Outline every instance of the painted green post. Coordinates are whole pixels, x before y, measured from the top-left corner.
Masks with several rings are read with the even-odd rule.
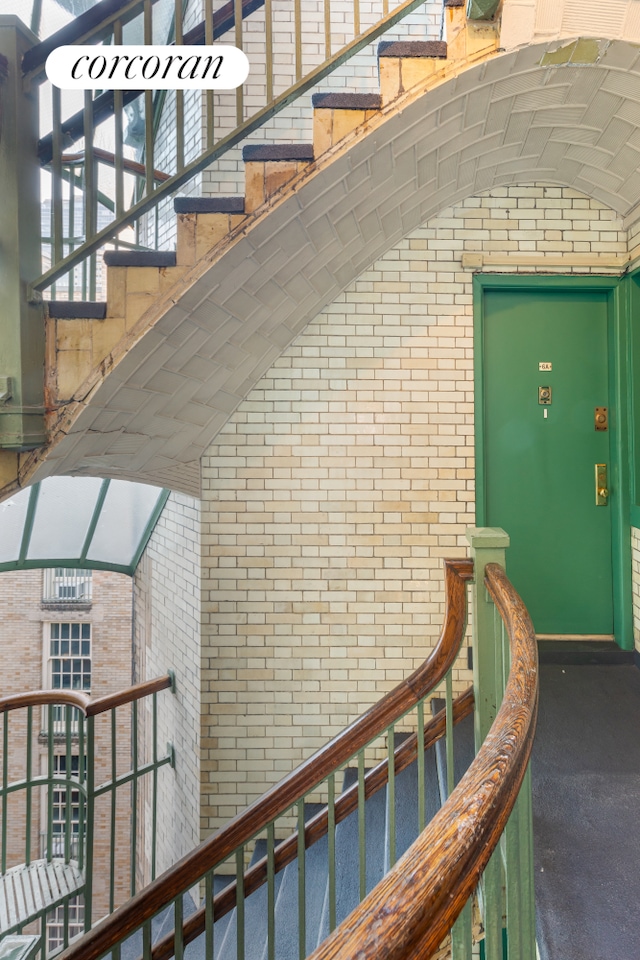
[[[507,948],[514,960],[536,960],[533,882],[533,853],[530,773],[527,773],[500,847],[496,850],[485,871],[482,885],[485,934],[484,955],[487,960],[506,960],[503,953],[503,923],[506,916]],[[497,563],[506,569],[505,552],[509,544],[509,535],[501,528],[473,528],[467,531],[474,566],[474,579],[472,589],[474,695],[476,704],[475,717],[476,752],[486,737],[501,703],[508,674],[509,651],[502,623],[484,585],[484,568],[489,563]]]
[[[16,451],[30,449],[44,443],[44,328],[42,303],[32,302],[29,287],[41,273],[40,244],[40,167],[37,156],[38,130],[38,89],[24,90],[20,65],[24,54],[38,40],[16,16],[0,16],[0,183],[2,187],[2,202],[0,206],[0,360],[0,448]]]
[[[501,639],[496,630],[495,608],[484,586],[484,568],[489,563],[495,562],[505,568],[505,552],[509,544],[509,536],[500,528],[472,528],[466,532],[474,565],[474,578],[472,588],[472,608],[473,628],[472,632],[475,709],[475,746],[477,752],[485,739],[496,716],[503,694],[501,681],[502,647]],[[503,878],[500,852],[498,848],[486,867],[482,882],[484,925],[485,932],[484,953],[486,960],[503,960],[502,921],[503,916],[502,889]]]
[[[480,748],[496,716],[503,692],[498,686],[496,676],[497,637],[495,637],[494,616],[494,606],[484,586],[484,568],[489,563],[497,563],[505,567],[505,552],[509,544],[509,536],[500,528],[471,528],[466,532],[471,548],[471,556],[474,562],[474,579],[472,587],[473,647],[473,672],[475,703],[475,739],[476,751]]]

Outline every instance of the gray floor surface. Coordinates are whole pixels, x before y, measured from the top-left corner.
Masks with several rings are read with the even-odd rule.
[[[640,691],[640,670],[632,664],[573,663],[542,663],[539,721],[532,759],[537,926],[541,960],[640,960]]]

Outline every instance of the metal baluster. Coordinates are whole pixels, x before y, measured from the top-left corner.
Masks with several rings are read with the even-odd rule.
[[[325,43],[325,59],[329,59],[331,55],[331,9],[330,0],[324,0],[324,21]]]
[[[183,960],[184,954],[183,908],[183,904],[182,895],[179,895],[174,902],[174,923],[175,937],[174,954],[175,960]]]
[[[360,750],[358,754],[358,825],[359,847],[359,895],[361,901],[366,895],[366,828],[365,805],[365,786],[364,782],[365,772],[365,761],[364,750]]]
[[[294,16],[295,38],[295,76],[297,82],[302,78],[302,28],[301,5],[301,0],[294,0]]]
[[[97,233],[97,169],[95,161],[93,140],[94,136],[92,97],[91,91],[85,91],[84,104],[84,121],[85,193],[85,222],[86,240],[90,239]],[[89,299],[95,299],[96,291],[96,261],[95,254],[92,254],[89,261]]]
[[[451,794],[455,785],[454,748],[453,700],[452,681],[452,672],[451,670],[446,674],[445,689],[446,687],[445,698],[446,734],[446,756],[447,778],[447,797]]]
[[[152,934],[151,919],[144,922],[142,930],[143,948],[143,956],[144,960],[151,960],[152,944]]]
[[[214,954],[214,921],[213,906],[214,888],[213,879],[214,875],[212,870],[205,875],[205,957],[209,960],[213,960]]]
[[[272,0],[265,0],[265,38],[266,60],[266,101],[268,105],[274,99],[273,72],[273,58],[274,54],[273,47],[273,19]]]
[[[134,700],[132,704],[132,764],[133,768],[132,789],[132,809],[131,862],[131,896],[135,895],[136,883],[137,843],[138,788],[138,701]]]
[[[472,954],[472,898],[470,898],[465,905],[462,911],[454,925],[451,932],[451,960],[471,960]]]
[[[243,21],[242,0],[234,0],[235,39],[235,45],[238,49],[243,50]],[[244,120],[243,96],[243,86],[241,83],[236,89],[236,121],[239,126]]]
[[[62,171],[61,108],[61,90],[57,87],[51,84],[52,100],[52,160],[51,164],[52,188],[52,224],[51,261],[53,265],[57,263],[64,257],[63,246],[63,220]],[[70,291],[69,299],[73,299]]]
[[[84,927],[86,933],[91,928],[92,920],[93,861],[94,828],[95,812],[95,717],[91,716],[87,718],[87,812],[85,888],[85,908]]]
[[[395,793],[395,727],[392,723],[387,731],[388,771],[388,795],[389,837],[389,864],[391,868],[396,862],[396,816]]]
[[[154,139],[153,90],[146,90],[144,94],[145,110],[145,196],[150,196],[154,189]],[[143,14],[144,26],[144,45],[151,45],[153,41],[153,34],[152,19],[153,9],[152,0],[144,0]]]
[[[72,812],[72,791],[71,787],[72,765],[72,746],[71,731],[73,712],[73,707],[64,706],[65,726],[66,781],[65,788],[65,825],[64,854],[65,862],[68,863],[71,857]]]
[[[117,814],[117,794],[116,790],[117,770],[117,736],[116,711],[114,707],[111,711],[111,779],[110,802],[110,862],[109,895],[110,912],[113,912],[115,905],[115,858]]]
[[[69,166],[69,198],[68,221],[68,253],[72,253],[75,249],[76,245],[75,240],[75,201],[76,179],[75,171]],[[72,268],[68,275],[69,292],[69,298],[72,299],[75,285],[76,268]]]
[[[328,779],[328,866],[329,882],[328,886],[329,904],[329,932],[332,932],[336,926],[336,870],[335,837],[336,824],[335,817],[335,774],[331,773]]]
[[[236,850],[236,909],[237,931],[237,939],[236,948],[237,960],[245,960],[245,906],[244,883],[244,860],[245,846],[243,845]]]
[[[176,105],[176,171],[179,172],[183,169],[185,161],[184,156],[184,91],[180,89],[175,91]],[[174,26],[175,42],[177,46],[183,45],[183,0],[175,0],[174,13]]]
[[[267,929],[267,941],[268,947],[267,960],[275,960],[275,842],[275,822],[271,821],[267,826],[267,894],[268,906]]]
[[[212,148],[214,143],[214,90],[207,90],[205,98],[206,102],[206,140],[207,148]],[[210,46],[214,40],[213,17],[213,0],[205,0],[205,43]]]
[[[306,953],[306,890],[305,827],[304,800],[298,800],[297,805],[297,827],[298,831],[297,844],[298,890],[298,946],[299,960],[304,960]]]
[[[85,844],[86,806],[86,768],[85,745],[84,722],[84,715],[82,711],[78,711],[78,743],[79,765],[78,777],[79,785],[79,821],[78,862],[80,870],[84,870]]]
[[[2,874],[6,874],[7,852],[8,801],[8,796],[7,792],[8,784],[8,765],[9,743],[9,712],[3,712],[3,747],[2,770],[2,848],[1,852]]]
[[[26,819],[25,850],[25,862],[28,866],[31,861],[31,842],[32,800],[33,786],[32,788],[33,736],[33,709],[30,705],[27,709],[27,732],[26,755]]]
[[[417,765],[418,787],[418,826],[420,834],[425,829],[426,823],[425,780],[425,758],[424,735],[424,700],[420,700],[417,706]]]
[[[152,861],[151,865],[152,881],[156,876],[157,854],[157,805],[158,783],[158,763],[157,730],[158,719],[157,712],[157,693],[154,692],[152,698],[152,738],[153,762],[152,785]]]
[[[48,791],[47,804],[46,859],[51,862],[53,851],[53,755],[54,733],[54,709],[52,703],[47,706],[47,767]]]
[[[115,143],[114,147],[115,165],[115,218],[121,217],[124,211],[124,162],[123,100],[123,90],[114,90],[114,131]],[[121,20],[115,20],[113,27],[113,39],[114,45],[123,45],[123,26]]]
[[[502,927],[503,908],[502,857],[499,845],[489,861],[483,875],[483,894],[485,941],[485,960],[503,960]]]

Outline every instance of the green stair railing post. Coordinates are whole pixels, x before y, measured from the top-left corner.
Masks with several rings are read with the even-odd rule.
[[[0,288],[2,292],[2,349],[0,353],[0,448],[10,451],[23,451],[40,445],[45,441],[43,384],[44,348],[43,304],[34,303],[28,288],[41,273],[40,248],[40,169],[37,154],[38,136],[38,89],[24,90],[21,66],[23,54],[37,42],[37,38],[14,16],[0,16],[0,114],[2,121],[0,140],[0,183],[2,187],[2,201],[0,205],[0,236],[4,240],[0,265]]]
[[[476,753],[484,741],[495,718],[502,698],[502,685],[499,680],[498,662],[502,663],[502,645],[496,634],[495,608],[484,585],[484,568],[489,563],[497,563],[505,567],[505,551],[509,544],[509,537],[503,530],[495,528],[475,529],[467,531],[474,566],[474,578],[472,586],[472,609],[473,627],[472,631],[475,708],[475,737]],[[486,960],[503,960],[502,926],[503,922],[502,887],[503,878],[500,851],[496,850],[485,870],[482,883],[482,909],[485,934],[484,953]]]
[[[482,883],[482,908],[485,932],[484,957],[488,960],[506,960],[503,951],[503,928],[506,920],[506,939],[509,956],[524,960],[536,960],[535,921],[533,894],[533,852],[530,773],[527,772],[501,845],[495,852],[485,870]],[[472,586],[472,630],[475,709],[475,741],[477,750],[484,741],[497,714],[505,690],[509,654],[501,620],[484,585],[485,568],[488,563],[496,563],[506,569],[505,553],[509,543],[509,535],[500,528],[473,528],[467,531],[474,566],[474,578]]]

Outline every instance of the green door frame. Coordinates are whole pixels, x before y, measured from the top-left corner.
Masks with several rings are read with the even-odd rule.
[[[597,290],[607,293],[607,311],[609,354],[609,388],[611,463],[610,467],[611,485],[618,495],[612,503],[612,552],[614,635],[619,646],[626,650],[634,650],[632,603],[630,514],[631,498],[629,411],[630,372],[629,368],[630,316],[626,279],[617,277],[475,274],[473,282],[474,308],[474,384],[475,406],[476,516],[476,526],[486,526],[484,370],[484,317],[483,313],[484,291],[490,289],[542,290],[555,288]]]

